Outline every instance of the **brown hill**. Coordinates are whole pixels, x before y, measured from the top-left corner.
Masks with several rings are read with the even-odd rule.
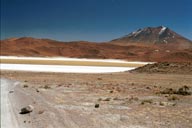
[[[140,56],[143,58],[142,55],[138,55],[145,52],[151,49],[151,48],[140,46],[120,46],[104,43],[100,43],[80,42],[62,42],[46,39],[38,39],[25,37],[12,40],[14,39],[9,39],[1,41],[1,55],[8,56],[12,55],[12,56],[16,55],[17,56],[63,56],[68,57],[89,58],[106,58],[125,59],[129,59],[134,60]],[[139,52],[137,54],[137,51],[141,51]]]
[[[161,63],[149,64],[142,67],[140,67],[136,69],[131,71],[131,72],[144,73],[167,73],[182,74],[192,74],[192,63],[188,62],[181,63],[177,62],[159,62]]]
[[[123,59],[135,61],[174,61],[185,62],[192,61],[192,49],[188,49],[188,50],[185,49],[181,50],[175,49],[171,47],[165,47],[158,45],[153,45],[135,44],[124,46],[116,45],[108,43],[98,43],[82,42],[84,41],[78,42],[63,42],[47,39],[37,39],[28,37],[24,37],[22,38],[15,38],[4,40],[1,41],[1,50],[0,55],[7,56],[60,56],[67,57],[90,58],[104,58],[119,59]]]

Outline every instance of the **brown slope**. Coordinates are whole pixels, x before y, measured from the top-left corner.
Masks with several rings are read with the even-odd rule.
[[[163,46],[159,45],[133,44],[126,46],[121,46],[108,43],[93,43],[80,41],[78,42],[61,42],[53,40],[47,39],[38,39],[25,37],[23,38],[15,38],[4,40],[1,41],[1,50],[0,55],[9,56],[59,56],[68,57],[89,58],[102,58],[123,59],[135,61],[188,61],[192,61],[191,57],[192,55],[192,50],[177,50],[171,49],[172,47],[171,45],[169,49]],[[182,53],[185,52],[185,56],[189,56],[187,57],[183,57]]]
[[[104,43],[100,43],[80,42],[60,42],[51,40],[43,39],[28,38],[24,37],[26,38],[21,38],[1,41],[1,55],[7,55],[28,56],[62,56],[69,57],[90,58],[108,58],[121,59],[142,60],[144,61],[149,59],[143,57],[144,54],[149,53],[149,52],[154,50],[154,48],[152,47],[140,46],[133,46],[135,45],[127,46],[118,46],[110,44]]]

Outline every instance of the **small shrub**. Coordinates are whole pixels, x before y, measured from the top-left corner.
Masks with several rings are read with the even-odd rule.
[[[142,101],[141,104],[142,105],[146,104]]]
[[[163,94],[174,94],[175,92],[175,90],[171,88],[167,88],[165,89],[159,93]]]
[[[99,98],[98,101],[102,101],[102,98]]]
[[[51,87],[47,85],[46,85],[42,88],[46,89],[50,89]]]
[[[177,90],[177,94],[182,95],[191,95],[192,93],[189,88],[188,86],[184,86],[182,87]]]
[[[102,80],[102,78],[97,78],[97,80]]]
[[[164,94],[171,94],[184,95],[184,96],[187,95],[191,95],[192,94],[192,90],[191,92],[190,89],[188,86],[185,86],[181,87],[178,89],[167,88],[159,93]]]
[[[134,97],[133,99],[134,101],[138,101],[140,99],[138,97]]]
[[[112,99],[114,100],[121,100],[117,97],[116,97],[114,98]]]
[[[151,104],[153,103],[152,99],[148,99],[144,100],[140,103],[143,105],[146,103]]]
[[[174,95],[167,98],[170,102],[171,101],[179,100],[179,98],[177,96]]]
[[[26,84],[23,85],[24,88],[28,88],[28,85]]]
[[[140,99],[137,97],[130,96],[132,97],[128,100],[131,101],[138,101]]]
[[[59,84],[58,86],[57,84],[57,87],[61,87],[62,85],[63,84]]]

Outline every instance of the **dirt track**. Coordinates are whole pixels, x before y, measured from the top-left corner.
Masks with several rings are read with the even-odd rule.
[[[11,101],[10,102],[9,91],[12,91],[16,84],[16,83],[7,79],[0,78],[1,92],[1,128],[19,128],[19,125],[16,119],[16,116],[13,109],[13,105]]]
[[[192,75],[158,74],[149,74],[127,73],[101,74],[80,74],[46,73],[13,72],[2,71],[1,77],[19,81],[21,82],[17,89],[28,95],[24,98],[28,98],[27,102],[20,102],[19,107],[17,103],[14,107],[19,108],[24,105],[31,104],[35,107],[34,111],[29,115],[19,115],[19,121],[27,127],[40,128],[48,127],[49,128],[85,128],[89,127],[94,128],[101,128],[105,127],[116,128],[155,128],[153,127],[162,128],[177,128],[181,127],[190,128],[192,127],[192,113],[189,112],[192,111],[192,96],[174,95],[160,94],[159,92],[167,88],[177,89],[185,85],[192,89]],[[95,108],[95,104],[100,104],[99,108]],[[18,95],[15,91],[13,95]],[[176,97],[174,100],[172,96]]]

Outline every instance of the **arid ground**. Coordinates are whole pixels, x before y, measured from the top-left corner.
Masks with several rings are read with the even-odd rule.
[[[21,127],[28,128],[192,128],[192,96],[190,92],[192,88],[192,74],[160,73],[140,73],[132,72],[105,74],[89,74],[43,73],[22,72],[8,71],[1,71],[1,79],[5,79],[11,81],[13,86],[16,81],[18,83],[14,88],[10,90],[9,95],[18,121]],[[19,114],[21,108],[29,104],[34,106],[34,111],[29,114],[25,114],[23,115]]]

